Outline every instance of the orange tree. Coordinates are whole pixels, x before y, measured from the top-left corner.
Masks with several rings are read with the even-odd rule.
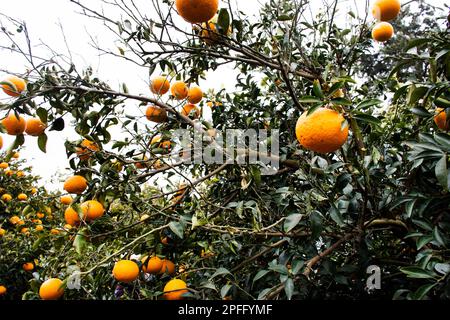
[[[445,22],[409,41],[408,48],[416,48],[415,53],[405,51],[401,60],[384,79],[389,83],[383,97],[363,83],[369,76],[360,62],[379,47],[370,36],[376,19],[386,20],[384,14],[373,17],[367,0],[359,17],[339,0],[309,19],[309,4],[304,1],[266,1],[254,22],[227,1],[204,0],[204,12],[189,6],[190,1],[151,1],[153,8],[106,2],[102,12],[81,1],[72,1],[74,5],[114,34],[121,45],[116,49],[98,47],[100,53],[133,62],[149,71],[149,92],[133,92],[126,83],[117,89],[100,80],[90,68],[83,70],[64,58],[43,59],[33,55],[32,46],[20,47],[19,36],[31,44],[25,24],[9,18],[3,31],[13,50],[27,58],[29,73],[22,75],[27,81],[26,91],[7,79],[1,84],[15,94],[10,103],[1,105],[4,112],[39,118],[47,130],[63,131],[70,120],[81,139],[66,142],[67,157],[75,175],[84,177],[88,184],[75,193],[70,207],[54,202],[54,218],[70,232],[48,240],[39,259],[42,266],[33,278],[25,274],[20,282],[8,281],[9,274],[3,273],[1,279],[27,298],[106,299],[279,299],[394,298],[399,299],[448,298],[449,287],[448,222],[449,179],[448,160],[449,145],[448,126],[450,56]],[[192,151],[208,146],[220,155],[228,151],[217,143],[218,133],[231,129],[279,130],[279,156],[268,155],[281,163],[275,174],[266,175],[259,164],[190,162]],[[236,90],[199,93],[197,87],[208,71],[220,70],[225,65],[232,65],[236,73]],[[177,128],[203,134],[201,142],[184,145],[176,135]],[[369,266],[380,267],[381,290],[366,288]],[[405,75],[410,65],[419,66],[429,75],[411,85]],[[389,19],[398,14],[398,0],[375,1],[390,10]],[[44,153],[47,140],[46,132],[39,134],[38,145]],[[123,112],[132,105],[140,105],[140,114]],[[25,135],[17,133],[16,146],[28,142]],[[212,119],[202,118],[203,108],[211,108]],[[19,247],[11,247],[8,254],[20,256]],[[232,150],[249,155],[255,150]],[[55,277],[63,281],[64,293]],[[439,120],[433,121],[438,106]],[[20,237],[13,240],[26,246]],[[262,140],[267,146],[276,141]],[[395,78],[401,69],[402,79]],[[43,199],[36,205],[46,205]]]

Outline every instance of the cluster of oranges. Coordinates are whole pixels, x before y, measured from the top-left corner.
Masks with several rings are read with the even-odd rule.
[[[400,0],[376,0],[372,8],[372,13],[375,19],[379,21],[375,26],[372,31],[372,38],[379,42],[385,42],[391,39],[394,34],[394,28],[388,21],[392,20],[396,18],[400,12],[401,6]]]

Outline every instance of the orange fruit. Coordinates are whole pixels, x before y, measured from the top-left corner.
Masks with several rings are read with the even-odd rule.
[[[35,228],[35,230],[39,232],[44,230],[44,227],[41,225],[37,225]]]
[[[51,233],[49,234],[56,235],[60,234],[60,231],[56,229],[51,229],[50,232]]]
[[[43,219],[45,216],[45,214],[39,212],[35,215],[40,219]]]
[[[26,201],[28,198],[26,194],[21,193],[21,194],[18,195],[17,198],[19,201]]]
[[[7,288],[5,286],[1,285],[0,286],[0,296],[5,295],[7,291]]]
[[[105,211],[103,205],[99,202],[95,200],[89,200],[81,204],[81,208],[83,212],[83,219],[89,221],[102,217]]]
[[[38,118],[31,118],[26,121],[26,127],[25,131],[28,135],[33,136],[38,136],[44,133],[44,132],[46,128],[45,124]]]
[[[196,104],[200,102],[203,98],[203,93],[200,87],[196,86],[191,88],[190,88],[188,92],[188,99],[189,103],[194,104]]]
[[[64,218],[67,224],[71,226],[75,226],[79,224],[80,223],[80,219],[78,214],[76,210],[75,211],[72,207],[68,207],[65,211],[64,216]]]
[[[22,266],[23,270],[29,272],[29,271],[33,271],[34,269],[34,264],[30,262],[26,262],[28,263],[24,263]]]
[[[9,135],[18,135],[22,134],[25,130],[26,126],[26,122],[24,118],[19,115],[18,118],[14,113],[10,113],[7,117],[2,120],[2,124],[6,130]]]
[[[87,181],[84,177],[78,175],[74,175],[66,180],[63,187],[65,191],[70,192],[68,193],[80,194],[86,190],[87,186],[88,186]]]
[[[129,260],[121,260],[117,262],[116,263],[113,269],[113,275],[116,280],[121,282],[128,283],[132,282],[138,278],[139,274],[139,268],[137,264],[133,261]]]
[[[152,121],[158,123],[162,123],[167,121],[167,111],[157,106],[151,105],[153,106],[149,106],[146,111],[146,118],[150,121]]]
[[[440,130],[447,131],[450,129],[450,124],[447,120],[446,110],[442,108],[437,108],[436,110],[436,114],[434,117],[434,121]]]
[[[7,164],[9,163],[3,162],[1,163],[0,164],[0,169],[4,169],[8,168],[9,165]]]
[[[171,275],[175,274],[175,264],[169,260],[165,259],[163,259],[162,262],[162,266],[158,274],[166,274]]]
[[[66,196],[61,196],[60,200],[62,204],[66,205],[70,205],[71,204],[73,200],[71,196],[69,195],[64,195]]]
[[[17,216],[12,216],[9,220],[10,223],[14,225],[18,223],[20,220],[21,219]]]
[[[200,37],[202,41],[211,46],[212,45],[216,44],[220,39],[220,35],[217,31],[218,15],[216,14],[213,18],[208,21],[208,23],[203,23],[201,27]],[[232,31],[232,29],[230,25],[226,33],[227,37],[231,35]]]
[[[161,243],[164,245],[168,245],[169,242],[168,237],[164,237],[162,238],[161,239]]]
[[[64,293],[64,289],[62,286],[63,282],[60,279],[56,278],[52,278],[47,280],[40,286],[39,292],[40,298],[43,300],[56,300],[60,298]]]
[[[301,145],[306,149],[321,153],[333,152],[337,150],[347,141],[348,135],[348,125],[346,125],[342,128],[345,119],[341,114],[334,110],[323,108],[319,108],[309,115],[305,111],[298,120],[296,126],[296,136]]]
[[[11,176],[14,175],[15,171],[11,170],[7,169],[9,170],[5,170],[4,172],[7,176]]]
[[[187,85],[182,81],[177,81],[171,85],[171,93],[174,98],[178,100],[183,100],[187,98],[189,91]]]
[[[0,149],[2,149],[3,145],[3,139],[1,135],[0,137]]]
[[[42,224],[42,221],[38,219],[34,219],[33,218],[32,223],[39,224],[39,225]]]
[[[148,257],[145,257],[141,259],[141,261],[143,264],[142,268],[145,273],[152,274],[158,274],[160,271],[163,265],[163,261],[158,257],[156,256],[152,256],[148,261],[146,265],[145,262],[146,261]]]
[[[17,223],[17,225],[24,225],[25,223],[21,218]]]
[[[145,156],[141,156],[140,159],[135,159],[138,160],[142,160],[142,162],[136,162],[135,164],[136,168],[141,169],[146,169],[148,165],[148,158],[144,155]]]
[[[373,5],[372,8],[372,13],[374,18],[380,21],[388,21],[396,18],[400,12],[401,6],[400,0],[376,0]]]
[[[86,139],[85,139],[81,142],[80,147],[76,147],[76,153],[78,156],[80,160],[84,161],[89,159],[92,155],[94,153],[100,150],[100,149],[95,142],[90,141]]]
[[[152,79],[151,78],[150,87],[151,92],[155,94],[162,95],[166,94],[169,91],[170,87],[170,83],[167,78],[168,77],[163,76],[159,76]]]
[[[5,235],[6,231],[5,229],[4,231],[4,229],[0,227],[0,237],[3,237]]]
[[[20,233],[28,235],[29,233],[29,228],[24,227],[24,229],[23,227],[20,231]]]
[[[32,195],[36,194],[38,191],[38,189],[36,188],[32,188],[30,192],[31,192]]]
[[[16,173],[17,177],[21,177],[25,176],[25,173],[22,171],[17,171]]]
[[[182,107],[182,109],[181,114],[185,116],[192,116],[192,118],[196,119],[200,117],[201,113],[200,109],[195,105],[190,103],[189,103]]]
[[[380,23],[376,24],[372,31],[372,38],[377,41],[380,42],[385,42],[391,39],[394,34],[394,29],[392,25],[388,22],[378,22]]]
[[[12,200],[12,196],[9,194],[4,194],[3,196],[2,194],[1,200],[5,202],[10,202]]]
[[[197,23],[208,22],[217,12],[219,5],[219,0],[176,0],[175,3],[178,14],[188,22],[193,23]]]
[[[14,160],[15,159],[18,159],[20,155],[19,152],[15,152],[13,155]]]
[[[185,282],[179,279],[173,279],[166,283],[166,284],[163,291],[164,293],[163,295],[166,300],[179,300],[183,299],[182,295],[189,292],[187,289],[187,286]]]
[[[65,224],[63,228],[67,231],[70,231],[73,227],[73,226],[69,224]]]
[[[20,95],[20,93],[24,91],[26,87],[26,83],[25,80],[16,76],[11,75],[4,79],[3,82],[7,82],[7,84],[2,84],[2,88],[5,93],[11,96],[16,97]]]

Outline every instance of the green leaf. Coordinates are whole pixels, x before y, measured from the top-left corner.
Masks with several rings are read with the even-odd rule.
[[[289,274],[288,269],[287,270],[286,266],[279,264],[275,265],[273,265],[269,267],[269,269],[275,272],[280,274],[287,275]]]
[[[287,21],[292,20],[293,17],[290,15],[285,14],[281,15],[277,17],[277,21]]]
[[[78,231],[73,243],[73,245],[76,251],[79,255],[82,255],[84,251],[87,246],[86,231],[87,230],[83,229]]]
[[[232,287],[232,286],[233,285],[227,284],[223,286],[220,291],[221,294],[221,298],[223,298],[227,295],[229,291]]]
[[[368,108],[372,106],[378,105],[382,103],[382,101],[378,99],[370,99],[362,101],[357,105],[356,109],[364,109]]]
[[[53,123],[49,131],[61,131],[63,130],[65,126],[64,119],[62,118],[57,118]]]
[[[323,94],[320,82],[317,78],[313,83],[313,91],[315,96],[319,98],[324,98],[324,94]]]
[[[184,235],[184,228],[182,224],[178,222],[173,221],[169,223],[169,227],[173,233],[174,232],[179,238],[183,239]]]
[[[43,123],[46,124],[48,120],[48,114],[47,110],[41,107],[39,107],[36,111],[37,116],[38,116]]]
[[[227,9],[223,8],[221,9],[220,10],[218,16],[217,24],[218,26],[218,30],[221,34],[226,35],[230,26],[231,21],[230,16],[230,15]]]
[[[210,281],[211,280],[216,277],[220,275],[231,274],[229,270],[225,268],[221,267],[219,268],[218,268],[214,274],[210,277]]]
[[[400,268],[400,271],[406,274],[408,278],[428,279],[433,278],[433,274],[419,267],[415,266],[408,266],[410,267],[406,267]]]
[[[290,278],[288,278],[285,283],[284,287],[286,295],[288,300],[291,300],[293,295],[294,289],[294,283],[292,279]]]
[[[253,283],[262,278],[270,272],[270,270],[262,270],[258,271],[258,272],[253,279]]]
[[[333,220],[336,223],[341,227],[343,227],[345,224],[343,220],[342,216],[339,210],[334,206],[332,206],[329,211],[330,216]]]
[[[424,107],[418,106],[413,108],[412,107],[411,112],[414,114],[420,117],[422,117],[427,118],[431,116],[431,115]]]
[[[413,299],[416,300],[422,300],[431,289],[437,285],[437,283],[433,283],[435,284],[430,284],[424,285],[417,289],[415,293],[413,295]]]
[[[353,117],[358,120],[364,122],[370,123],[375,125],[379,125],[381,124],[381,120],[373,116],[366,114],[362,114],[362,113],[360,114],[355,114]]]
[[[433,231],[433,237],[436,242],[438,242],[441,246],[445,247],[445,241],[437,227],[436,225]]]
[[[335,105],[344,106],[348,106],[352,105],[352,101],[349,100],[344,98],[333,98],[335,99],[331,99],[330,102]]]
[[[40,135],[39,134],[38,141],[38,146],[40,150],[44,153],[46,153],[46,146],[48,138],[46,134],[44,133]]]
[[[322,103],[322,100],[312,96],[304,96],[298,100],[301,103]]]
[[[436,133],[434,136],[435,141],[440,145],[443,147],[448,151],[450,151],[450,136],[446,134],[440,133]]]
[[[301,214],[292,214],[288,216],[287,216],[285,221],[284,224],[283,228],[286,233],[290,231],[298,225],[298,224],[301,220],[303,215]]]
[[[435,172],[436,176],[438,180],[442,187],[446,190],[448,190],[448,179],[447,160],[447,155],[445,155],[436,163]]]
[[[422,249],[425,245],[429,244],[433,239],[433,237],[431,236],[422,236],[424,237],[419,237],[416,241],[417,250],[418,250]]]
[[[410,88],[410,90],[407,99],[407,104],[409,105],[413,105],[419,100],[425,96],[429,89],[426,87],[418,87],[416,88],[413,84]]]

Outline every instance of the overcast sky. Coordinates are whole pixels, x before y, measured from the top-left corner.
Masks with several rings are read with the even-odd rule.
[[[96,38],[102,44],[111,47],[115,38],[106,28],[102,28],[99,23],[80,15],[78,7],[67,0],[23,0],[15,5],[6,5],[2,0],[1,13],[26,22],[35,46],[35,52],[46,52],[45,48],[38,46],[40,42],[47,44],[52,47],[55,51],[67,53],[66,43],[58,24],[62,24],[68,45],[75,61],[82,66],[92,66],[102,79],[107,81],[114,87],[125,81],[132,93],[147,93],[148,71],[123,62],[118,63],[117,59],[113,59],[105,56],[99,57],[97,51],[90,46],[88,33]],[[33,173],[41,176],[44,182],[49,189],[61,188],[57,180],[51,183],[51,179],[58,171],[64,175],[69,174],[67,158],[65,152],[64,143],[66,139],[75,140],[81,138],[71,129],[66,129],[62,133],[48,132],[47,154],[42,153],[37,147],[36,138],[27,136],[25,146],[21,152],[21,157],[26,159],[33,167]],[[203,89],[213,88],[217,90],[223,87],[232,92],[234,87],[235,75],[231,69],[223,69],[218,72],[208,74],[208,80],[199,84]],[[1,50],[0,69],[21,73],[25,71],[23,58],[8,55]],[[235,8],[237,3],[240,10],[251,16],[257,13],[261,4],[267,0],[233,0]],[[341,6],[354,7],[354,3],[359,3],[358,13],[363,14],[363,0],[343,1]],[[3,134],[4,144],[4,149],[12,142],[13,138]],[[144,4],[148,3],[147,9],[151,10],[151,0],[137,0],[138,3]],[[99,0],[83,1],[90,6],[100,4]],[[438,5],[442,5],[442,0],[432,0],[428,2]],[[319,8],[321,1],[313,0],[314,7]],[[1,102],[6,102],[6,96],[0,93]],[[0,72],[0,79],[5,76],[5,72]],[[0,39],[0,44],[5,44],[5,39]],[[0,21],[4,22],[4,18],[0,16]],[[187,23],[185,27],[190,27]]]

